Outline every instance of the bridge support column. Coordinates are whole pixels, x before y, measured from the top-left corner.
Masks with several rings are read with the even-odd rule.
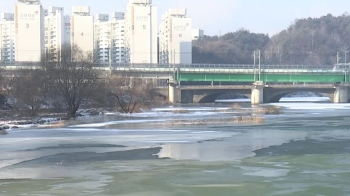
[[[177,84],[173,83],[169,83],[168,90],[169,88],[169,102],[172,103],[178,103],[179,101],[179,91],[180,91]]]
[[[349,97],[349,88],[346,86],[339,85],[341,86],[336,86],[336,90],[335,90],[333,102],[336,103],[348,103]]]
[[[133,87],[134,83],[134,77],[130,77],[129,80],[129,86],[132,87]]]
[[[158,87],[158,78],[153,78],[152,80],[153,84],[151,85],[155,88],[156,87]],[[147,85],[148,85],[148,84],[147,83]]]
[[[253,83],[253,85],[251,95],[251,104],[255,105],[259,104],[263,104],[264,102],[264,83],[260,81]]]

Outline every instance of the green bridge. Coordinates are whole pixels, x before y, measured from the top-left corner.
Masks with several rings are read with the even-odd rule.
[[[338,68],[335,66],[321,66],[317,67],[307,66],[282,66],[264,65],[261,69],[257,69],[257,66],[251,65],[212,66],[198,66],[192,65],[184,66],[176,65],[173,67],[162,67],[158,66],[142,66],[112,67],[112,70],[117,72],[132,73],[139,73],[138,77],[152,76],[152,75],[160,77],[161,76],[169,76],[168,78],[174,81],[181,82],[226,82],[233,83],[238,82],[240,83],[245,82],[252,83],[258,81],[262,81],[268,83],[347,83],[350,81],[349,68]]]
[[[248,82],[252,83],[258,81],[262,81],[266,83],[347,83],[350,81],[349,68],[341,68],[334,66],[326,66],[322,67],[302,66],[264,66],[261,70],[248,65],[245,67],[238,67],[230,69],[224,68],[176,68],[173,79],[176,81],[183,82],[228,82],[232,83],[237,82]]]
[[[169,97],[172,102],[189,103],[200,102],[198,103],[213,102],[219,96],[226,92],[238,93],[246,96],[251,99],[252,104],[259,104],[264,103],[277,102],[285,95],[290,93],[303,91],[314,92],[329,97],[335,103],[346,103],[350,102],[350,83],[349,69],[328,68],[321,69],[312,69],[308,68],[304,69],[252,69],[198,69],[178,68],[174,70],[173,81],[170,82],[169,91]],[[233,86],[217,86],[218,82],[227,84]],[[189,88],[185,85],[199,85],[200,86],[193,86]],[[209,85],[207,87],[202,85]]]
[[[312,73],[314,72],[306,73],[292,73],[294,72],[288,73],[289,72],[283,73],[261,73],[260,80],[258,75],[255,74],[243,73],[185,73],[181,72],[175,75],[175,80],[181,82],[250,82],[252,83],[256,81],[262,81],[268,83],[339,83],[346,82],[350,81],[350,76],[345,73]]]

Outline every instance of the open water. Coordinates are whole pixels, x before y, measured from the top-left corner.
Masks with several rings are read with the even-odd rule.
[[[350,104],[314,103],[278,103],[285,109],[283,114],[265,116],[265,123],[258,125],[249,124],[179,125],[167,123],[175,120],[209,120],[225,118],[235,114],[219,111],[228,106],[220,105],[173,108],[160,108],[146,113],[136,114],[137,120],[99,122],[92,119],[87,123],[68,126],[61,128],[34,128],[10,131],[10,135],[0,136],[0,196],[84,196],[88,195],[107,196],[206,196],[239,195],[245,196],[256,195],[309,195],[350,196]],[[172,111],[179,109],[189,109],[189,113],[177,114]]]

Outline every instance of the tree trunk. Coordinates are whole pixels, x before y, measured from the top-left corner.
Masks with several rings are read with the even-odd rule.
[[[67,114],[67,118],[69,119],[71,119],[74,118],[72,119],[76,118],[77,109],[73,108],[69,108]]]

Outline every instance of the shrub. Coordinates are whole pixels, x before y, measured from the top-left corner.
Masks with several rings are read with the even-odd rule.
[[[280,114],[283,113],[282,108],[278,106],[269,106],[267,107],[266,107],[255,109],[253,111],[254,114],[270,115],[276,114]]]
[[[5,130],[4,129],[0,130],[0,135],[7,135],[9,133]]]
[[[188,110],[182,109],[178,109],[180,110],[173,110],[172,112],[176,114],[183,114],[190,113],[190,111]]]
[[[238,110],[242,109],[242,106],[240,104],[236,103],[232,105],[231,108],[231,109]]]

